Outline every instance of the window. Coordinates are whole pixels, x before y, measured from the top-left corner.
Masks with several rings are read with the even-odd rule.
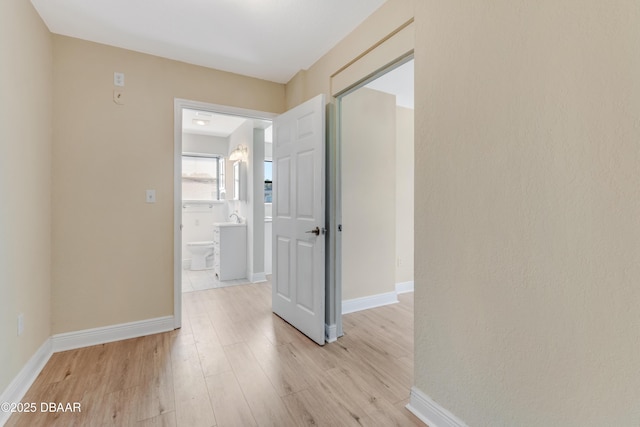
[[[264,171],[265,175],[264,182],[264,193],[265,203],[272,203],[272,161],[264,161]]]
[[[220,175],[224,173],[224,159],[216,156],[194,154],[182,155],[182,199],[193,201],[213,201],[220,200],[221,192],[224,192],[224,176]]]

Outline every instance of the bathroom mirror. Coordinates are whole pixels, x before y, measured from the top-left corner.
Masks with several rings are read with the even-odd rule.
[[[233,173],[234,193],[233,191],[234,200],[241,200],[241,196],[240,192],[241,186],[241,180],[240,176],[241,168],[241,163],[240,161],[236,161],[233,165]]]

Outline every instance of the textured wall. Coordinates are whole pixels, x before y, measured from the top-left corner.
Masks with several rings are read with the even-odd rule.
[[[50,34],[29,2],[21,0],[3,0],[0,5],[0,116],[0,395],[30,358],[51,334],[51,205],[52,43]],[[24,335],[17,337],[17,313],[24,313]]]
[[[174,97],[277,113],[284,110],[284,85],[277,84],[61,36],[54,36],[54,135],[53,182],[53,333],[59,333],[171,315],[173,311],[173,195]],[[116,105],[112,100],[114,71],[125,72],[124,105]],[[157,190],[157,203],[145,204],[145,189]]]
[[[414,281],[414,147],[414,110],[409,108],[397,107],[396,112],[396,151],[395,174],[396,198],[395,202],[396,214],[395,220],[396,224],[396,272],[395,283],[402,283]]]
[[[395,96],[367,88],[361,88],[343,98],[341,107],[342,141],[341,151],[343,168],[341,177],[342,191],[342,299],[346,300],[395,291],[395,212],[395,171],[396,103]]]
[[[473,2],[427,0],[416,3],[416,341],[416,384],[424,392],[472,426],[640,426],[640,229],[640,4],[636,1],[563,0],[559,1],[490,0]]]

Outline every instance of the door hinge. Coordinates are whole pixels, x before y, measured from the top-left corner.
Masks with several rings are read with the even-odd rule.
[[[338,224],[338,231],[341,232],[342,232],[342,224]]]

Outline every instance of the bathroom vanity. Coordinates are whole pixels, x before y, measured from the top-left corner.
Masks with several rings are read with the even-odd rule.
[[[246,259],[247,257],[247,228],[246,223],[228,223],[215,223],[213,240],[214,250],[214,264],[213,268],[217,278],[221,281],[227,280],[242,279],[247,277]]]

